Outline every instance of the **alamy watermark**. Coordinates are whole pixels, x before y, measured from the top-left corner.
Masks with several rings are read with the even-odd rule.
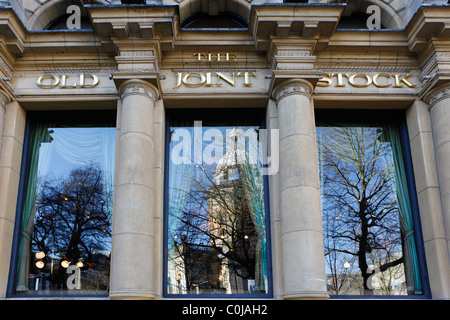
[[[366,13],[371,14],[367,20],[366,23],[367,28],[371,30],[377,29],[381,29],[381,10],[379,6],[377,5],[371,5],[367,7]]]
[[[226,129],[225,132],[216,128],[210,128],[204,129],[202,126],[202,121],[195,121],[193,129],[181,128],[176,128],[171,134],[171,140],[173,147],[170,153],[170,162],[176,165],[187,164],[205,165],[217,164],[224,162],[235,165],[258,165],[263,175],[273,175],[278,172],[279,164],[279,129],[257,129],[249,128],[245,129],[241,128]]]
[[[77,30],[81,29],[81,9],[79,6],[75,5],[70,5],[69,7],[68,5],[66,12],[69,16],[66,22],[66,24],[67,28],[71,30],[75,29]]]

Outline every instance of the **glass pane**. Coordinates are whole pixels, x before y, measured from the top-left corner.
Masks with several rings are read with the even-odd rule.
[[[227,123],[203,126],[201,122],[186,124],[172,122],[170,127],[168,201],[168,229],[167,294],[263,294],[268,293],[266,222],[264,184],[261,168],[262,151],[258,139],[259,125],[240,125],[231,121]]]
[[[109,278],[111,243],[111,222],[113,195],[113,182],[115,143],[115,128],[103,127],[68,127],[62,128],[41,123],[37,123],[34,127],[30,143],[30,167],[28,177],[27,192],[23,212],[19,260],[16,281],[16,294],[108,294]]]
[[[386,126],[372,127],[368,126],[334,125],[326,126],[318,125],[317,132],[320,169],[325,256],[327,269],[328,287],[330,295],[403,295],[410,294],[421,285],[416,283],[418,270],[415,258],[412,222],[400,145],[398,141],[398,128],[394,126]]]

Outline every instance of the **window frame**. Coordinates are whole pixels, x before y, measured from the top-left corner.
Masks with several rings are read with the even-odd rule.
[[[105,123],[111,124],[111,127],[116,128],[116,110],[102,110],[100,111],[33,111],[27,112],[21,161],[18,195],[17,201],[12,244],[11,249],[10,265],[6,293],[6,298],[28,299],[51,298],[78,298],[89,297],[104,298],[109,296],[109,292],[104,294],[66,294],[62,293],[40,294],[17,294],[15,291],[15,285],[17,278],[18,259],[21,253],[20,249],[22,218],[28,182],[30,166],[32,125],[35,122],[44,119],[61,122],[68,121],[83,122],[84,124]]]
[[[248,117],[253,114],[260,119],[260,129],[266,129],[266,124],[265,109],[260,108],[248,109],[212,109],[195,108],[191,109],[166,109],[164,149],[164,179],[163,190],[164,188],[163,203],[163,269],[162,294],[163,298],[186,299],[256,299],[269,299],[273,298],[273,285],[272,264],[270,220],[269,183],[267,175],[263,175],[264,186],[265,222],[267,254],[267,263],[268,293],[258,294],[178,294],[168,293],[168,223],[169,216],[168,212],[169,192],[169,176],[170,146],[170,124],[172,119],[181,118],[185,115],[188,117],[198,117],[198,119],[203,121],[202,117],[209,119],[219,116],[221,111],[227,114],[233,112],[238,112]]]
[[[415,182],[411,149],[405,112],[404,110],[388,110],[380,109],[372,110],[368,109],[364,110],[342,109],[315,109],[315,116],[316,128],[321,120],[332,120],[338,122],[361,122],[369,124],[384,119],[392,119],[396,121],[398,125],[404,162],[408,190],[410,199],[411,211],[414,227],[414,234],[415,240],[422,287],[422,294],[410,295],[330,295],[330,299],[379,299],[388,300],[431,299],[431,292],[426,261],[424,243],[420,217],[418,200]]]

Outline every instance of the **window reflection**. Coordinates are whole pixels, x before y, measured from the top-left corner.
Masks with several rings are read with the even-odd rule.
[[[33,126],[30,142],[28,181],[22,219],[19,259],[16,282],[16,294],[106,294],[108,289],[111,242],[111,230],[115,137],[115,129],[108,127],[59,127],[52,124],[36,122]]]
[[[168,199],[168,230],[167,293],[172,294],[241,294],[268,293],[266,218],[264,199],[264,183],[261,171],[261,161],[262,153],[258,139],[259,125],[242,125],[231,123],[204,127],[178,123],[173,121],[170,127]]]
[[[325,256],[326,261],[329,293],[333,295],[396,295],[421,294],[420,276],[417,258],[411,209],[399,133],[398,124],[385,122],[372,126],[365,124],[360,125],[347,123],[319,123],[317,130],[320,169]]]

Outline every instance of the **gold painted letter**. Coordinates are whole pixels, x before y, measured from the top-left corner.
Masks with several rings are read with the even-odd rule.
[[[243,85],[246,86],[252,86],[252,84],[250,82],[250,76],[255,77],[256,77],[256,72],[239,72],[237,75],[239,76],[244,75],[244,81]]]
[[[332,80],[329,74],[323,72],[322,77],[317,83],[317,86],[322,87],[327,87],[331,85],[332,84]]]
[[[79,86],[82,88],[92,88],[98,85],[99,81],[99,79],[97,75],[93,74],[80,74],[80,82]],[[85,83],[85,79],[86,77],[90,77],[94,80],[93,81],[91,84],[87,84]]]
[[[52,88],[56,87],[59,83],[60,79],[57,76],[53,75],[43,75],[39,77],[36,82],[39,87],[46,88]],[[44,84],[43,81],[48,78],[52,78],[53,80],[54,81],[50,84]]]
[[[338,81],[336,85],[336,87],[344,87],[345,85],[343,83],[343,76],[347,77],[348,79],[348,74],[345,74],[340,73],[336,74],[331,74],[331,77],[336,76],[337,76]]]
[[[370,76],[365,74],[354,74],[349,78],[349,82],[352,86],[357,87],[365,87],[369,86],[372,82],[372,80]],[[359,83],[355,82],[355,78],[358,78],[356,77],[364,78],[366,79],[366,83],[362,84],[357,84]]]
[[[383,85],[378,82],[378,77],[384,76],[382,77],[390,78],[391,76],[389,74],[385,73],[379,73],[375,75],[374,74],[373,81],[374,85],[381,88],[385,88],[391,86],[391,84],[389,83]]]
[[[172,88],[174,89],[180,86],[182,81],[182,73],[180,72],[175,73],[177,74],[177,82],[175,87]]]
[[[407,85],[407,86],[412,88],[417,86],[406,79],[413,75],[412,74],[408,74],[406,75],[402,78],[400,78],[401,74],[394,74],[395,79],[395,83],[394,87],[397,88],[398,88],[402,87],[401,82],[402,82]]]

